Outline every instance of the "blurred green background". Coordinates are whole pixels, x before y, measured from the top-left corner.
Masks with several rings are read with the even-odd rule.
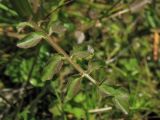
[[[27,0],[0,0],[0,119],[9,120],[15,119],[16,120],[145,120],[160,119],[160,60],[158,55],[153,55],[159,52],[158,43],[154,43],[156,39],[155,34],[160,32],[160,0],[144,0],[140,1],[136,0]],[[74,62],[78,64],[99,83],[100,88],[93,84],[85,78],[80,76],[73,66],[69,64],[65,58],[59,54],[44,40],[35,46],[29,49],[22,49],[17,47],[17,43],[25,36],[29,36],[31,32],[37,32],[26,24],[16,28],[21,22],[33,22],[39,25],[48,35],[55,39],[55,42],[64,49]],[[51,79],[45,81],[46,77]],[[31,35],[31,39],[35,38]],[[58,60],[61,56],[61,61]]]

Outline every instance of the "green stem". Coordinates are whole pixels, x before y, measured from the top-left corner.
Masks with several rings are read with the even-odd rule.
[[[84,77],[91,81],[93,84],[97,85],[97,83],[95,79],[90,76],[90,75],[85,72],[86,71],[82,69],[84,68],[81,68],[78,64],[73,61],[72,60],[68,54],[55,42],[54,38],[50,37],[46,32],[39,27],[36,23],[32,23],[34,27],[37,31],[43,31],[41,32],[45,33],[46,41],[60,54],[62,54],[71,65]]]

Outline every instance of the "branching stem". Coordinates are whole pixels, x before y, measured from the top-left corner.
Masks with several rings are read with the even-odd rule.
[[[84,68],[79,67],[81,66],[79,65],[73,61],[72,60],[68,54],[55,42],[54,38],[50,37],[47,33],[36,24],[34,23],[32,23],[36,30],[39,31],[43,31],[43,34],[44,32],[46,36],[45,36],[47,41],[58,53],[63,55],[68,62],[78,71],[81,75],[91,81],[92,83],[97,85],[97,83],[95,79],[90,76],[90,75],[85,72],[86,71],[82,69]]]

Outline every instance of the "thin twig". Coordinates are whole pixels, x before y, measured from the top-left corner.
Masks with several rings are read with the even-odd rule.
[[[47,19],[49,16],[60,8],[74,1],[75,0],[70,0],[66,2],[65,3],[60,5],[56,8],[51,11],[45,16],[43,20]]]
[[[8,105],[12,106],[14,104],[11,102],[6,98],[2,95],[0,93],[0,98],[2,98]]]
[[[6,31],[8,32],[4,31],[5,32],[0,31],[0,35],[5,35],[9,37],[20,39],[21,39],[26,35],[24,34],[20,34],[13,32]]]
[[[112,107],[108,107],[104,108],[101,108],[89,110],[89,113],[95,113],[104,112],[112,109]]]
[[[120,16],[129,12],[133,13],[139,11],[137,10],[141,9],[146,5],[151,3],[153,1],[151,0],[142,0],[144,1],[136,2],[134,3],[129,6],[129,7],[119,11],[107,17],[103,18],[103,20],[107,20],[111,18],[114,18]]]

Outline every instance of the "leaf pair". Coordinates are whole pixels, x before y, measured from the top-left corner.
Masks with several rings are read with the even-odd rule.
[[[34,32],[30,33],[27,35],[21,40],[17,43],[17,47],[27,49],[25,48],[30,48],[35,46],[43,39],[45,39],[45,33],[41,32]],[[33,23],[27,22],[22,22],[20,23],[16,26],[18,31],[19,32],[20,32],[26,27],[34,28],[35,27],[31,24]]]

